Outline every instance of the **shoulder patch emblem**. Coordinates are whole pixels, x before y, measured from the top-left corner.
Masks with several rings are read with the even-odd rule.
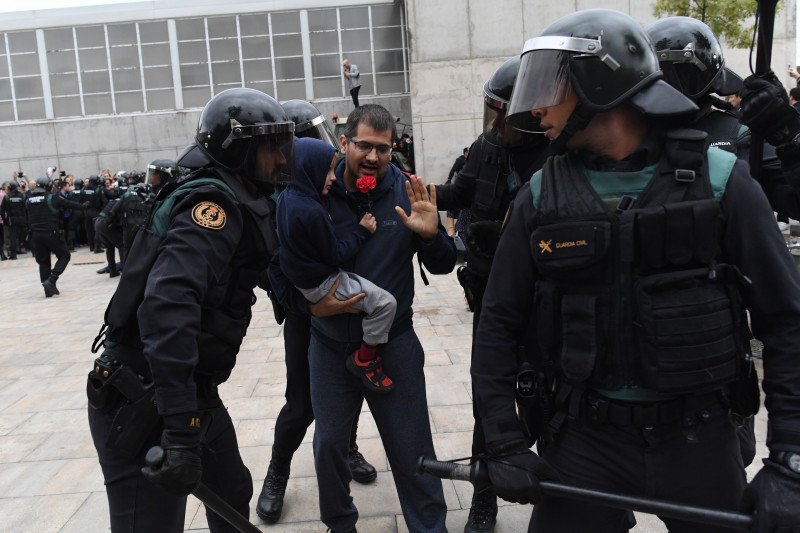
[[[193,221],[200,226],[208,229],[221,230],[226,225],[226,215],[224,211],[218,204],[211,202],[200,202],[193,208],[191,213]]]

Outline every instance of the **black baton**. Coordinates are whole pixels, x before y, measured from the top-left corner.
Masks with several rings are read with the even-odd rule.
[[[580,500],[609,507],[636,511],[681,520],[739,530],[749,530],[753,522],[753,516],[735,512],[704,508],[655,499],[613,494],[591,489],[585,489],[553,482],[541,482],[539,485],[544,493],[548,495]],[[443,479],[470,481],[478,492],[490,486],[486,462],[477,459],[471,466],[450,462],[446,462],[420,457],[417,467],[418,474],[427,473]]]
[[[251,523],[228,503],[212,490],[201,482],[192,493],[197,498],[208,508],[214,512],[235,528],[242,533],[262,533],[260,529]],[[154,446],[146,453],[146,462],[148,466],[155,468],[159,466],[163,462],[164,456],[164,450],[159,446]]]

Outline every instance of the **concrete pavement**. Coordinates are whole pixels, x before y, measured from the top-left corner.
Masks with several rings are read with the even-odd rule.
[[[18,260],[0,262],[0,347],[0,532],[99,532],[108,530],[108,509],[100,470],[89,432],[86,414],[85,379],[94,357],[89,348],[101,325],[104,310],[119,280],[95,273],[104,263],[104,255],[91,253],[84,247],[73,254],[71,263],[58,283],[61,295],[45,299],[36,264],[29,254]],[[294,459],[281,523],[267,526],[254,514],[255,501],[266,473],[277,415],[284,402],[285,373],[281,325],[276,325],[266,293],[258,291],[253,320],[230,380],[219,389],[234,421],[243,457],[254,478],[254,496],[251,502],[251,520],[265,532],[322,532],[327,528],[318,520],[317,493],[311,446],[313,424]],[[429,412],[437,455],[442,460],[464,457],[470,454],[472,421],[469,358],[472,314],[468,312],[454,272],[445,276],[428,275],[431,284],[427,287],[416,277],[415,326],[426,352],[426,366],[427,388]],[[377,482],[367,486],[352,483],[352,492],[361,516],[357,526],[361,533],[406,532],[390,470],[373,420],[365,404],[358,432],[358,443],[363,454],[379,471]],[[450,532],[460,533],[467,518],[472,489],[466,482],[443,481],[448,511],[447,525]],[[531,507],[501,503],[496,533],[526,532]],[[190,496],[186,517],[187,531],[208,531],[204,511],[199,502]],[[634,532],[661,533],[667,529],[653,517],[637,515],[639,523]],[[765,415],[762,409],[757,422],[760,455],[765,455]],[[751,470],[761,466],[758,458]]]

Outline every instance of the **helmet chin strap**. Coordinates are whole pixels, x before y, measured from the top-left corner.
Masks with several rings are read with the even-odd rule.
[[[566,149],[566,145],[571,138],[579,131],[583,130],[595,115],[595,113],[589,110],[579,102],[569,117],[563,129],[557,138],[551,142],[548,148],[548,155],[557,155],[563,153]]]

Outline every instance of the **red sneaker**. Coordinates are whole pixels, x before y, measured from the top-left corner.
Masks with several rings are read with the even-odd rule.
[[[390,392],[394,387],[392,380],[383,373],[380,357],[378,355],[373,361],[367,362],[361,362],[358,358],[358,351],[356,350],[353,354],[347,357],[346,364],[348,371],[356,376],[361,378],[362,382],[367,389],[375,392],[384,393]]]

